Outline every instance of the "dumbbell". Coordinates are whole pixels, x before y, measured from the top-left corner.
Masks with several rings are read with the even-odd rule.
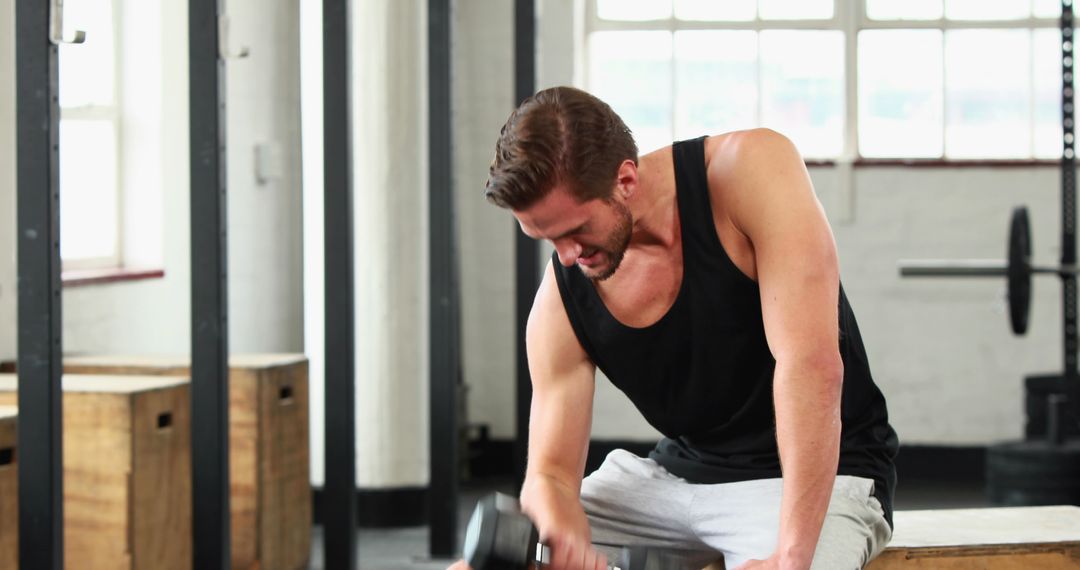
[[[545,567],[550,562],[550,548],[539,541],[538,531],[530,519],[522,512],[516,499],[502,493],[493,493],[478,502],[467,526],[463,551],[465,559],[473,570],[527,570]],[[618,562],[608,565],[609,570],[686,570],[686,565],[675,556],[640,546],[621,548]]]

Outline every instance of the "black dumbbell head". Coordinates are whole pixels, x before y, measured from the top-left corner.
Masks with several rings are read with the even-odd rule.
[[[496,493],[486,497],[479,502],[470,519],[466,532],[463,553],[465,559],[473,570],[525,570],[534,559],[539,535],[534,525],[520,510],[516,500],[509,496]]]

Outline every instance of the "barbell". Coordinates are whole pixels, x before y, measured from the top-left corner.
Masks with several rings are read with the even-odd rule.
[[[1015,207],[1011,217],[1006,260],[970,259],[948,260],[939,259],[903,260],[898,261],[900,276],[908,277],[1005,277],[1007,282],[1007,294],[1011,326],[1014,334],[1024,335],[1028,328],[1032,290],[1032,275],[1037,274],[1050,274],[1062,277],[1079,275],[1080,269],[1077,265],[1036,266],[1031,263],[1032,251],[1029,219],[1026,206]]]

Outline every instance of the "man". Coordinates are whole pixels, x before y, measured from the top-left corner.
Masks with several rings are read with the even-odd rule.
[[[724,558],[728,569],[859,569],[882,550],[890,537],[896,435],[888,423],[884,399],[872,380],[856,322],[841,287],[834,239],[798,151],[784,136],[762,128],[681,142],[640,157],[629,130],[608,105],[580,90],[562,87],[542,91],[518,107],[501,131],[487,189],[488,200],[512,211],[526,235],[551,242],[556,248],[532,307],[526,339],[533,385],[528,466],[520,503],[552,550],[552,568],[602,568],[611,545],[644,544],[683,554],[692,565]],[[647,460],[619,450],[609,455],[601,468],[582,481],[590,429],[595,368],[599,367],[664,436]]]

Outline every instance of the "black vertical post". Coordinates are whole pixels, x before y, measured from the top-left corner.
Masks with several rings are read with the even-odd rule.
[[[451,72],[451,0],[428,0],[429,160],[430,174],[429,231],[430,279],[430,498],[429,506],[430,554],[434,557],[448,557],[456,552],[459,480],[458,419],[460,361],[458,319],[458,295],[456,277],[455,218],[452,187]]]
[[[350,14],[348,0],[323,0],[323,7],[324,164],[325,332],[325,486],[323,498],[324,566],[328,569],[354,569],[357,565],[356,531],[357,521],[356,489],[355,354],[353,195],[350,87],[352,79],[350,60]]]
[[[514,223],[516,262],[515,283],[516,291],[517,347],[516,434],[514,450],[515,460],[515,478],[519,490],[523,482],[527,459],[529,417],[532,393],[525,341],[527,321],[539,281],[539,257],[538,244],[520,231],[520,227]],[[536,31],[535,0],[515,0],[514,16],[515,28],[514,40],[515,44],[515,105],[534,94],[536,87]]]
[[[1067,267],[1075,265],[1077,261],[1076,226],[1076,173],[1073,72],[1074,68],[1074,54],[1073,43],[1074,37],[1072,0],[1062,0],[1061,32],[1062,36],[1062,68],[1063,78],[1062,101],[1063,150],[1061,163],[1062,185],[1062,230],[1061,265]],[[1077,364],[1078,344],[1077,275],[1063,272],[1061,276],[1063,284],[1064,376],[1067,382],[1079,381]]]
[[[19,565],[24,570],[63,570],[63,525],[61,347],[62,330],[58,163],[59,159],[58,51],[50,41],[50,11],[48,2],[19,1],[15,5],[16,23],[17,192],[18,395],[19,419],[18,441],[19,529]]]
[[[228,376],[226,159],[225,154],[225,68],[219,48],[218,26],[223,0],[189,0],[189,51],[191,207],[191,350],[192,354],[191,385],[191,422],[193,522],[193,567],[198,570],[231,568],[230,543],[230,502],[228,432]]]

